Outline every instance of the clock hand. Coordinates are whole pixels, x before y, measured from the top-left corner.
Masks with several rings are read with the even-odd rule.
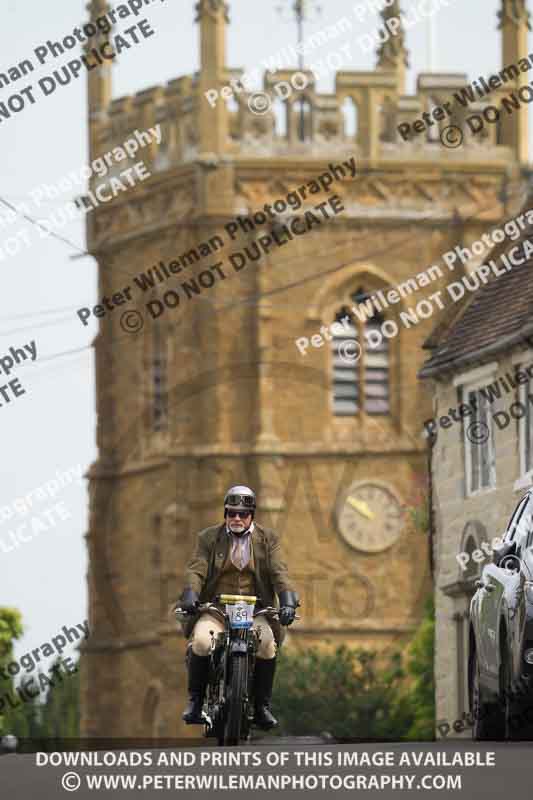
[[[373,520],[375,516],[368,506],[369,505],[365,502],[351,497],[347,497],[347,502],[357,511],[363,516],[370,520]]]

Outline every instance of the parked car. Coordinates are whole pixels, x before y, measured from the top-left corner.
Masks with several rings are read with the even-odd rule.
[[[531,680],[533,673],[533,488],[520,501],[511,518],[500,546],[494,549],[493,562],[485,565],[470,607],[469,664],[470,707],[473,719],[473,737],[478,740],[529,739],[533,730],[533,686]]]

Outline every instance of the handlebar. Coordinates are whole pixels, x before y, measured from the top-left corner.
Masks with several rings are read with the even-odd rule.
[[[188,618],[204,611],[212,610],[218,613],[222,613],[218,607],[209,602],[207,603],[199,604],[193,612],[190,612],[179,607],[175,607],[174,610],[176,617]],[[259,610],[254,615],[254,617],[261,615],[269,615],[279,619],[279,609],[270,606]],[[296,615],[295,620],[300,619],[300,616]]]

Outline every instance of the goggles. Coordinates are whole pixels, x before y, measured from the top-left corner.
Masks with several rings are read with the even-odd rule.
[[[225,505],[226,507],[233,506],[243,506],[247,508],[253,509],[255,506],[255,501],[253,497],[248,495],[232,494],[227,496]]]

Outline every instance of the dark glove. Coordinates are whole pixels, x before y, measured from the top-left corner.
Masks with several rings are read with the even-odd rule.
[[[289,626],[294,622],[296,609],[299,605],[298,595],[294,592],[286,590],[279,593],[280,608],[279,615],[279,621],[282,626]]]
[[[289,626],[294,622],[296,609],[291,606],[285,606],[281,608],[279,614],[279,621],[282,626]]]
[[[196,608],[199,604],[199,595],[193,590],[189,588],[185,588],[181,596],[180,600],[178,604],[183,610],[192,615],[196,610]]]

